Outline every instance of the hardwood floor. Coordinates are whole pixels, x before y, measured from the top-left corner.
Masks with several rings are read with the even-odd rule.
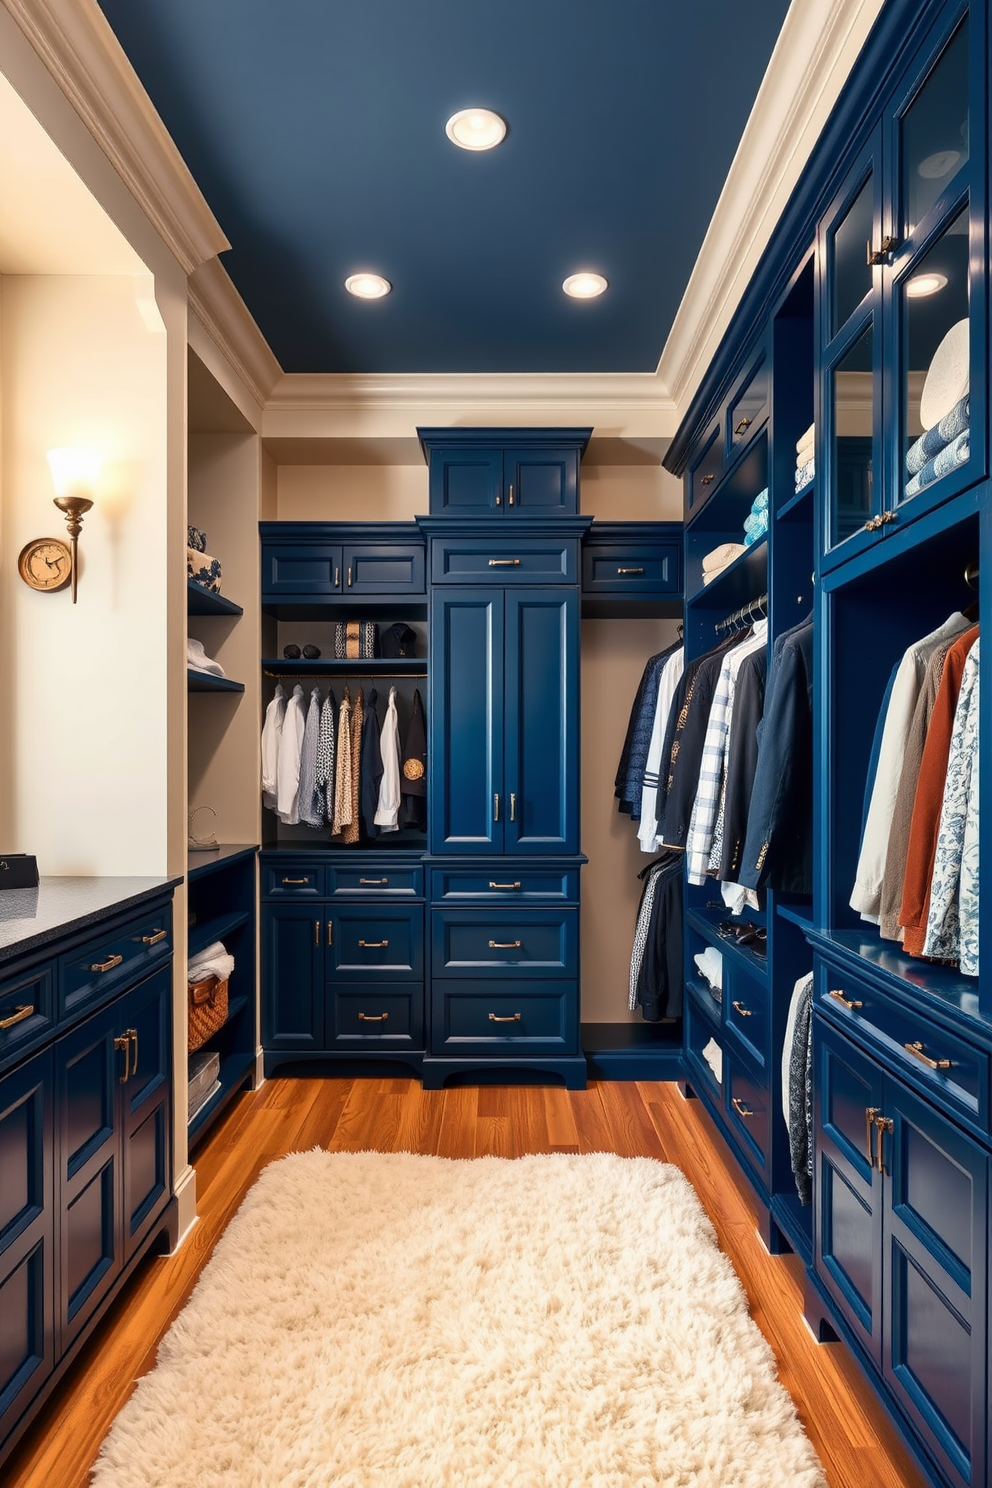
[[[834,1488],[926,1488],[924,1484],[843,1345],[817,1346],[802,1317],[801,1268],[794,1257],[769,1257],[758,1237],[748,1193],[699,1102],[683,1100],[674,1084],[593,1083],[585,1092],[567,1092],[557,1087],[465,1087],[429,1093],[412,1080],[275,1079],[240,1099],[195,1155],[200,1219],[175,1256],[147,1260],[0,1476],[5,1488],[82,1488],[102,1439],[137,1378],[152,1366],[159,1339],[184,1302],[218,1237],[264,1164],[291,1150],[405,1150],[451,1157],[607,1150],[626,1156],[646,1155],[678,1164],[692,1181],[747,1291],[753,1315],[776,1353],[783,1382],[790,1392]]]

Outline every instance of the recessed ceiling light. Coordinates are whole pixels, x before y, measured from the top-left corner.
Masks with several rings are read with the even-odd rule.
[[[948,283],[947,275],[937,272],[929,272],[913,276],[906,282],[905,291],[907,296],[913,298],[927,297],[936,293],[943,289]]]
[[[608,288],[608,282],[606,278],[598,273],[588,272],[580,272],[569,276],[563,281],[562,288],[567,295],[574,298],[587,299],[599,296]]]
[[[918,173],[921,178],[928,179],[940,179],[948,175],[958,164],[962,158],[961,151],[950,149],[936,152],[923,159],[918,166]]]
[[[364,272],[349,276],[345,281],[345,288],[351,294],[359,298],[372,299],[380,298],[388,294],[392,287],[391,283],[383,277],[373,273]]]
[[[485,151],[493,148],[504,139],[507,129],[505,121],[495,112],[482,108],[468,108],[457,112],[448,119],[445,128],[446,135],[456,146],[473,151]]]

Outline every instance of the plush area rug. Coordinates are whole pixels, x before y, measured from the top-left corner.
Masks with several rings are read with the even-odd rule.
[[[420,1156],[312,1151],[280,1159],[265,1170],[214,1250],[187,1305],[161,1343],[156,1368],[140,1382],[104,1444],[93,1480],[95,1488],[484,1488],[579,1488],[826,1488],[822,1471],[777,1375],[771,1350],[750,1318],[742,1289],[689,1183],[676,1168],[645,1158],[558,1155],[467,1161]]]

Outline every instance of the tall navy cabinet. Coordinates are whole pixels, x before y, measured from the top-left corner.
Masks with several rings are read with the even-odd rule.
[[[419,523],[427,534],[431,652],[429,727],[429,861],[431,865],[431,1030],[423,1070],[425,1086],[488,1066],[558,1072],[571,1089],[584,1086],[586,1068],[580,1045],[578,978],[579,761],[579,688],[580,544],[590,519],[578,517],[578,467],[590,430],[442,430],[419,430],[429,465],[431,515]]]

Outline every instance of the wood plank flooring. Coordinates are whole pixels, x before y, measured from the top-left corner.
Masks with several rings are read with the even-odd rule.
[[[709,1119],[696,1101],[685,1101],[674,1084],[596,1082],[583,1092],[536,1086],[464,1087],[429,1093],[413,1080],[276,1079],[237,1100],[227,1117],[195,1153],[200,1219],[175,1257],[147,1259],[0,1476],[5,1488],[82,1488],[108,1427],[140,1376],[152,1366],[159,1339],[188,1296],[199,1271],[241,1199],[265,1163],[292,1150],[403,1150],[453,1157],[604,1150],[672,1161],[691,1179],[747,1291],[753,1315],[775,1351],[781,1374],[825,1468],[830,1488],[926,1488],[844,1346],[817,1346],[802,1317],[801,1267],[794,1257],[770,1257],[758,1239],[751,1200]]]

